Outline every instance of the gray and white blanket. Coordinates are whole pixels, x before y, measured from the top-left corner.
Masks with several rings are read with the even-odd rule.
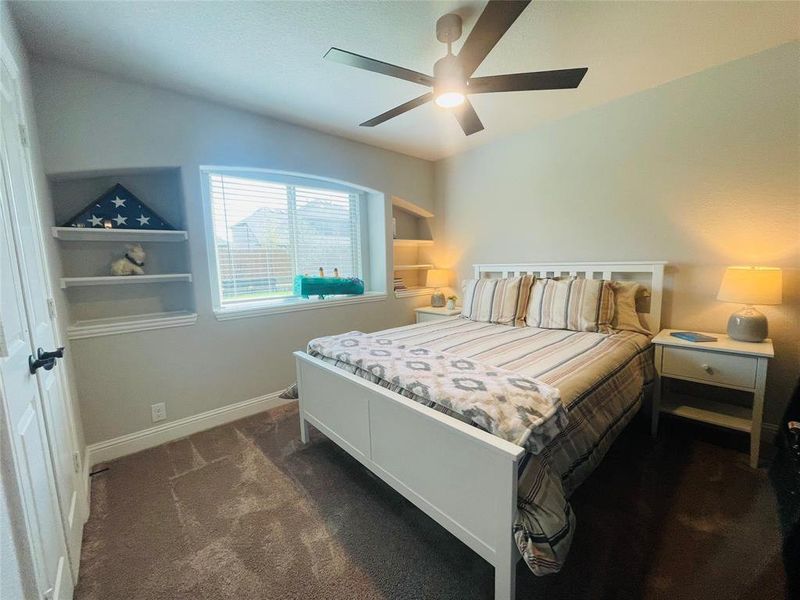
[[[557,389],[514,372],[441,351],[412,345],[393,339],[354,331],[344,334],[314,339],[308,345],[309,353],[351,365],[407,391],[417,399],[434,403],[460,415],[481,429],[524,448],[532,454],[537,454],[566,427],[568,420],[567,413]]]

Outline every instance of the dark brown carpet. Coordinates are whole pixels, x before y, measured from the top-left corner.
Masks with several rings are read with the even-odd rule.
[[[92,477],[92,514],[85,530],[81,572],[76,598],[84,600],[205,599],[491,599],[494,573],[485,562],[318,433],[307,448],[299,444],[297,408],[294,404],[109,463],[108,470]],[[617,442],[598,470],[572,498],[579,526],[566,569],[556,576],[536,578],[519,562],[518,599],[556,600],[566,598],[768,599],[784,597],[775,501],[764,471],[749,470],[743,448],[725,447],[744,443],[744,437],[727,438],[709,430],[665,419],[659,443],[652,444],[642,423],[633,423]]]

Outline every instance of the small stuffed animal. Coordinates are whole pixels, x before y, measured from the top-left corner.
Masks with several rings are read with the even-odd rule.
[[[139,275],[144,275],[143,267],[146,254],[140,244],[126,245],[127,251],[123,257],[113,262],[111,266],[111,273],[116,276]]]

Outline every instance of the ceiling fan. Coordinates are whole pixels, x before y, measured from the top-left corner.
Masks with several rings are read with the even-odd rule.
[[[532,0],[490,0],[463,45],[457,56],[452,54],[451,45],[462,35],[462,18],[456,14],[447,14],[438,19],[436,26],[437,40],[447,44],[447,55],[435,62],[432,76],[332,47],[326,54],[325,58],[355,67],[424,85],[432,90],[360,124],[365,127],[373,127],[433,100],[439,106],[451,109],[464,132],[468,136],[485,129],[468,98],[469,94],[534,90],[573,89],[578,87],[589,68],[580,68],[476,77],[471,76],[488,54]]]

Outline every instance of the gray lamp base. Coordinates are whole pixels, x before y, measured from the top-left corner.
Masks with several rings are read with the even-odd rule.
[[[446,300],[444,294],[440,291],[437,290],[432,294],[431,299],[431,307],[435,307],[440,308],[446,306]]]
[[[768,336],[768,324],[766,316],[751,306],[747,306],[741,310],[731,315],[728,321],[727,332],[731,338],[739,341],[750,342],[761,342]]]

